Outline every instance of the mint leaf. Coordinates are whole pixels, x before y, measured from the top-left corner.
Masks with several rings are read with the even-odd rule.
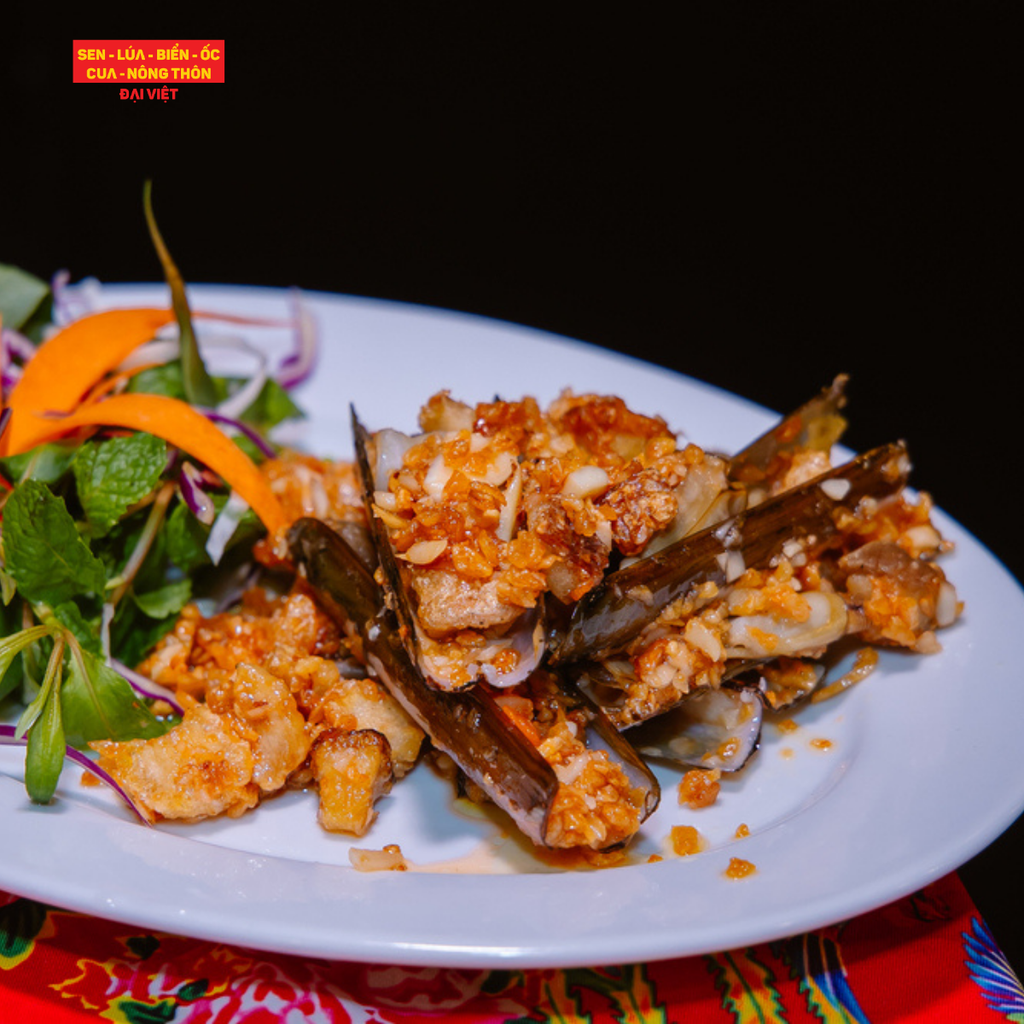
[[[191,581],[187,578],[170,582],[161,587],[143,593],[133,592],[133,598],[137,606],[150,618],[161,619],[179,613],[191,597]]]
[[[54,606],[70,600],[77,595],[103,592],[107,578],[103,565],[79,534],[75,523],[62,498],[56,496],[43,483],[29,479],[17,486],[10,495],[4,507],[2,542],[6,570],[14,580],[22,596],[32,602],[40,602]]]
[[[0,465],[10,480],[34,479],[44,483],[51,484],[59,480],[70,467],[78,451],[77,447],[54,442],[39,445],[24,453],[0,459]]]
[[[134,551],[142,539],[149,510],[147,506],[123,518],[102,537],[93,540],[92,547],[97,556],[105,563],[108,577],[112,580],[121,578]],[[153,538],[142,565],[135,574],[133,588],[142,591],[153,589],[163,585],[167,575],[166,542],[161,528]]]
[[[71,632],[81,645],[97,656],[102,655],[102,647],[99,635],[100,625],[98,616],[93,618],[87,618],[77,603],[73,601],[68,601],[53,607],[52,611],[55,618],[63,627]]]
[[[89,442],[80,448],[73,465],[79,500],[95,535],[102,536],[123,516],[130,507],[143,499],[155,489],[167,464],[166,442],[150,434],[138,433],[127,436]]]
[[[162,734],[167,727],[155,717],[124,678],[87,650],[73,647],[61,691],[61,703],[67,743],[81,748],[92,740],[109,738],[120,741],[139,737],[148,738]]]
[[[185,395],[180,361],[175,360],[165,364],[146,368],[140,371],[131,378],[128,387],[129,392],[153,394],[176,398],[185,399]]]
[[[257,396],[241,416],[242,421],[259,429],[264,433],[285,420],[303,417],[303,412],[295,403],[287,391],[274,378],[268,378]]]
[[[243,433],[239,433],[231,438],[235,445],[243,451],[249,459],[258,465],[266,459],[267,455],[256,443]]]
[[[268,378],[257,396],[240,417],[243,422],[265,432],[285,420],[304,417],[304,413],[291,397],[288,391],[272,378]],[[185,393],[181,363],[176,360],[162,365],[141,370],[133,376],[128,386],[128,391],[162,395],[184,399]],[[246,385],[246,379],[234,377],[213,377],[212,381],[218,405]]]
[[[164,533],[167,545],[167,555],[170,561],[183,572],[187,574],[211,562],[205,548],[209,533],[209,527],[201,523],[182,501],[175,505],[166,521]]]
[[[22,330],[31,325],[42,315],[48,316],[49,309],[50,288],[45,282],[18,268],[7,264],[0,264],[0,316],[5,327]]]
[[[167,518],[165,532],[167,543],[167,555],[172,564],[188,575],[201,567],[212,564],[206,548],[210,533],[210,527],[200,523],[184,503],[178,503]],[[263,531],[262,523],[250,507],[241,516],[226,548],[232,549],[240,545],[253,542]],[[219,493],[210,495],[218,516],[228,500],[228,494]]]

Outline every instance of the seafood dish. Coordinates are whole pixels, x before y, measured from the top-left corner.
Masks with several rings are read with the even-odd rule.
[[[0,454],[4,474],[3,577],[9,593],[0,650],[0,695],[24,706],[0,739],[26,745],[26,787],[39,804],[50,801],[66,757],[114,788],[146,823],[239,817],[281,792],[315,792],[319,824],[328,832],[370,836],[381,800],[412,771],[438,771],[462,799],[493,806],[539,851],[581,851],[587,864],[615,864],[663,798],[652,763],[668,764],[711,800],[722,774],[753,770],[764,721],[833,696],[870,675],[879,647],[933,656],[963,607],[940,562],[950,547],[932,521],[930,497],[910,489],[910,454],[901,442],[843,457],[847,379],[840,377],[736,453],[713,451],[683,440],[661,412],[635,410],[618,396],[564,390],[545,407],[529,395],[480,401],[442,391],[424,398],[415,435],[352,414],[354,449],[350,459],[326,459],[268,441],[267,430],[296,411],[266,373],[232,381],[204,372],[207,352],[161,341],[161,332],[189,311],[115,311],[70,318],[42,341],[10,335]],[[52,362],[101,335],[103,355],[52,383]],[[32,561],[40,550],[75,566],[67,580],[41,575]],[[857,668],[833,678],[839,655],[855,649]],[[402,868],[399,850],[363,865]],[[301,344],[290,366],[310,362]]]

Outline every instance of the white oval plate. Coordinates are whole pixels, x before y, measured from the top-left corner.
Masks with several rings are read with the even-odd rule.
[[[795,733],[766,727],[760,752],[738,777],[726,779],[716,805],[694,813],[677,805],[677,773],[662,771],[663,804],[641,831],[629,865],[605,871],[556,871],[532,860],[490,820],[458,811],[448,787],[421,765],[386,798],[371,833],[357,842],[324,833],[315,824],[315,796],[298,792],[268,802],[242,819],[147,829],[135,823],[105,791],[79,788],[77,770],[68,770],[53,806],[31,806],[20,783],[20,750],[0,748],[0,886],[28,897],[140,926],[275,951],[331,958],[451,967],[572,966],[643,961],[740,947],[836,922],[889,902],[955,869],[997,837],[1024,808],[1017,740],[1024,704],[1013,647],[1024,620],[1024,595],[1007,571],[959,525],[937,512],[936,522],[957,549],[944,563],[968,609],[959,623],[941,634],[944,651],[931,657],[885,654],[878,672],[843,696],[799,712]],[[646,364],[534,330],[450,312],[321,294],[304,295],[322,337],[321,363],[298,397],[311,419],[286,437],[321,455],[350,458],[349,402],[369,426],[412,429],[422,400],[443,387],[467,401],[531,394],[546,403],[564,387],[618,394],[639,411],[660,414],[697,444],[733,451],[775,421],[775,415],[736,397]],[[279,290],[194,286],[193,308],[280,317],[289,314],[288,293]],[[363,874],[349,867],[350,847],[378,848],[395,842],[421,871]],[[675,823],[696,825],[708,845],[699,855],[650,863]],[[164,301],[164,290],[150,286],[104,287],[103,304],[132,305]],[[257,337],[279,356],[288,350],[284,329],[211,327]],[[731,881],[723,873],[734,855],[756,865],[753,876]],[[751,835],[732,838],[742,822]]]

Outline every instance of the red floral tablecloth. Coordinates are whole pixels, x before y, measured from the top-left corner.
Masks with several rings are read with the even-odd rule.
[[[647,964],[564,970],[449,970],[346,963],[262,953],[109,922],[0,892],[0,1023],[44,1024],[102,1019],[133,1024],[269,1024],[273,1022],[350,1022],[354,1024],[424,1024],[428,1022],[678,1024],[693,1022],[831,1022],[1024,1020],[1024,991],[956,875],[950,875],[916,894],[841,925],[747,949]]]

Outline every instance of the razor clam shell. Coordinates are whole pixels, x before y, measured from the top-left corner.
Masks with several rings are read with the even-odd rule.
[[[729,461],[729,478],[747,488],[758,485],[767,477],[772,464],[780,453],[810,448],[819,451],[829,451],[846,429],[847,421],[839,412],[846,404],[845,389],[849,379],[848,375],[840,374],[816,396],[785,417],[768,431],[755,439]]]
[[[672,710],[631,730],[631,741],[643,756],[665,761],[684,766],[734,772],[743,767],[758,748],[764,714],[764,704],[756,686],[702,688],[694,691]]]
[[[673,702],[647,709],[647,713],[638,713],[636,704],[628,701],[631,689],[639,685],[631,662],[626,659],[610,659],[599,663],[577,663],[566,666],[566,670],[577,686],[607,717],[616,728],[622,731],[642,728],[646,722],[672,714],[679,705],[688,701],[694,692],[679,694]],[[770,666],[777,660],[773,657],[733,659],[726,663],[720,682],[724,688],[755,688],[763,698],[767,712],[786,710],[806,700],[827,676],[828,668],[819,661],[797,656],[787,656],[791,661],[800,663],[810,678],[789,686],[780,681],[780,676],[769,672]]]
[[[799,663],[803,671],[809,678],[798,681],[796,685],[787,685],[777,676],[773,678],[770,672],[772,662],[767,662],[757,670],[757,686],[766,704],[768,710],[776,712],[787,711],[806,701],[821,684],[829,672],[827,666],[819,661],[798,658],[792,660]]]
[[[436,644],[421,632],[417,616],[411,602],[385,524],[373,513],[372,498],[374,490],[383,488],[371,463],[369,448],[371,437],[352,406],[351,414],[358,468],[363,485],[371,531],[383,572],[389,602],[396,614],[407,651],[430,684],[449,692],[471,687],[478,679],[472,678],[463,683],[453,684],[432,652]],[[518,656],[514,670],[499,674],[488,665],[481,666],[478,678],[485,678],[492,686],[509,687],[522,682],[540,665],[546,651],[547,637],[543,621],[543,612],[541,608],[524,611],[503,636],[486,642],[493,651],[514,650]]]
[[[555,664],[582,659],[600,660],[620,651],[646,626],[655,620],[668,605],[708,582],[723,586],[747,567],[765,566],[781,554],[822,550],[836,533],[835,514],[842,509],[853,511],[863,498],[884,499],[904,487],[910,468],[905,446],[901,442],[879,447],[731,518],[688,537],[628,567],[613,572],[579,602],[563,635],[558,639],[549,659]]]
[[[759,503],[766,497],[765,484],[780,454],[804,450],[829,451],[845,431],[848,421],[838,413],[846,404],[845,389],[848,375],[839,375],[816,396],[785,417],[770,430],[756,438],[727,462],[725,489],[715,492],[700,490],[688,501],[686,489],[690,487],[690,477],[679,493],[680,508],[672,524],[653,538],[642,554],[623,559],[622,568],[634,564],[692,534],[717,523]]]
[[[759,503],[765,496],[764,484],[780,454],[808,449],[827,452],[837,442],[848,423],[839,413],[845,402],[846,375],[840,375],[816,396],[785,417],[770,430],[756,438],[727,462],[724,488],[716,491],[699,485],[706,482],[700,479],[694,488],[692,471],[685,484],[677,492],[680,504],[675,520],[664,530],[655,535],[641,554],[622,559],[621,566],[626,568],[700,530],[713,525]]]
[[[373,537],[368,526],[363,523],[346,520],[331,520],[327,524],[344,539],[365,567],[372,573],[376,568],[378,561],[376,549]]]
[[[552,768],[501,711],[488,691],[481,687],[453,692],[442,692],[426,684],[399,639],[393,614],[383,606],[383,594],[364,564],[340,536],[320,521],[308,518],[297,521],[288,532],[291,555],[326,608],[345,628],[356,630],[362,638],[365,657],[372,670],[438,748],[446,753],[533,842],[544,847],[549,814],[560,784]],[[587,719],[586,738],[589,747],[605,750],[622,769],[632,785],[645,789],[644,821],[655,809],[660,799],[659,783],[647,765],[594,705],[557,679],[567,709],[582,709]]]

